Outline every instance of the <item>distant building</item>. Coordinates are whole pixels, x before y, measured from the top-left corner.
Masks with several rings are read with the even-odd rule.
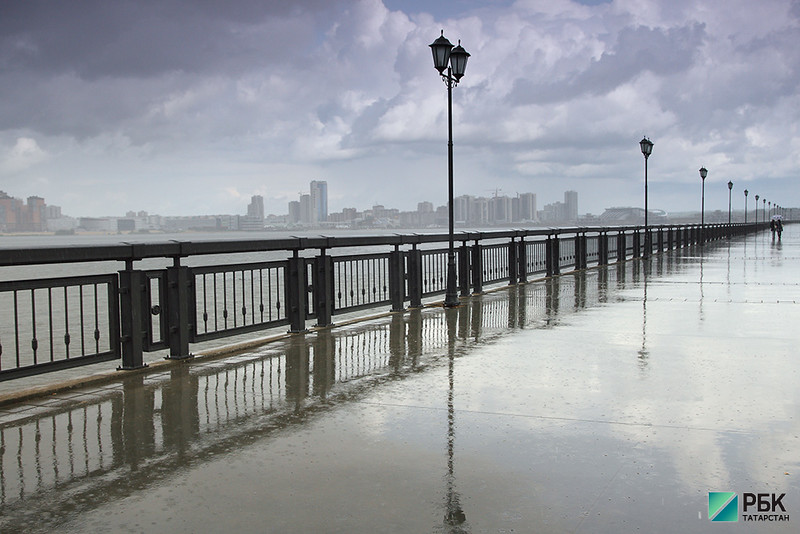
[[[263,221],[264,217],[264,201],[263,196],[259,195],[255,195],[251,197],[251,201],[247,209],[247,216],[257,218]]]
[[[239,225],[241,230],[248,231],[259,231],[264,230],[264,204],[263,197],[259,195],[255,195],[251,197],[251,201],[247,209],[247,215],[241,218]]]
[[[311,181],[310,186],[311,216],[310,223],[315,224],[327,221],[328,215],[328,202],[327,181]]]
[[[519,195],[519,221],[537,221],[537,211],[536,194],[532,193],[523,193]]]
[[[22,231],[33,231],[37,232],[46,230],[46,205],[43,198],[36,196],[28,197],[27,203],[23,204],[22,200],[12,197],[3,191],[0,191],[0,231],[7,231],[11,232]]]
[[[290,201],[288,205],[288,215],[287,222],[290,224],[296,224],[300,222],[301,207],[299,201]]]
[[[578,193],[575,191],[566,191],[564,194],[564,220],[568,222],[576,222],[578,219]]]
[[[314,220],[313,219],[312,200],[310,195],[300,195],[300,223],[308,225],[313,224]]]

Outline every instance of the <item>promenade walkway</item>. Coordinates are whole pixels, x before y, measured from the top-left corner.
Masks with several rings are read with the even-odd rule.
[[[0,407],[0,532],[410,532],[620,533],[625,532],[796,532],[800,526],[800,334],[800,225],[788,225],[779,243],[764,233],[499,290],[469,299],[458,309],[425,308],[287,338],[229,357],[173,364],[148,373]],[[742,492],[779,494],[790,521],[710,523],[708,491],[729,491]]]

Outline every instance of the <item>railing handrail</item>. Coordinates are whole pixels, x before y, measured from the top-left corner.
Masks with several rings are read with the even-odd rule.
[[[362,246],[410,246],[448,241],[448,233],[434,233],[430,234],[410,233],[400,234],[351,236],[332,236],[249,239],[186,241],[173,240],[148,243],[123,243],[107,245],[66,245],[0,248],[0,267],[49,264],[115,261],[128,262],[154,258],[185,258],[204,255],[262,252],[314,250],[322,250]],[[546,227],[542,228],[470,231],[454,232],[454,241],[460,242],[510,238],[561,236],[591,233],[625,232],[642,230],[644,225]],[[651,230],[672,228],[677,229],[700,227],[698,223],[648,225]],[[726,227],[727,223],[704,224],[706,228]],[[732,227],[741,226],[745,223],[730,223]]]

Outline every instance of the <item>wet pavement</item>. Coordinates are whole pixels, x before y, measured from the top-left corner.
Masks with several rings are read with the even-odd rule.
[[[788,225],[779,244],[765,234],[670,253],[497,291],[469,299],[457,309],[427,308],[277,341],[230,358],[201,360],[121,380],[0,407],[0,532],[98,531],[125,532],[543,532],[796,532],[800,526],[800,400],[797,326],[800,322],[800,227]],[[708,491],[780,493],[790,521],[715,523],[709,521]]]

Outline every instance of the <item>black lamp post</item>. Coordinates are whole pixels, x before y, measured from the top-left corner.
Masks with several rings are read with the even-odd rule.
[[[771,217],[772,213],[772,203],[770,200],[768,203],[769,209],[768,207],[768,211],[767,215]]]
[[[766,206],[767,200],[766,198],[762,198],[762,204],[763,220],[766,224],[767,213],[766,215]]]
[[[745,201],[744,218],[744,222],[746,225],[747,221],[747,201],[748,193],[749,193],[747,189],[745,189],[744,192]]]
[[[643,254],[643,258],[647,258],[652,250],[650,243],[650,235],[648,225],[648,182],[647,178],[648,174],[648,159],[652,151],[654,144],[650,140],[645,137],[640,141],[640,147],[645,160],[644,175],[644,214],[645,246]]]
[[[728,223],[730,226],[731,222],[731,193],[733,186],[733,182],[729,181],[727,185],[728,185],[729,193],[729,210]]]
[[[756,226],[758,222],[758,213],[757,204],[760,197],[756,193],[755,198],[755,222]]]
[[[452,120],[452,90],[464,75],[467,61],[470,55],[459,43],[455,48],[443,35],[443,29],[442,34],[430,46],[433,56],[434,66],[440,74],[447,87],[448,101],[448,192],[449,238],[447,276],[444,307],[456,307],[459,303],[456,287],[456,271],[454,243],[453,161]]]
[[[706,178],[708,173],[707,169],[703,165],[699,170],[702,182],[701,191],[701,238],[700,243],[702,247],[705,241],[704,220],[704,182]]]

